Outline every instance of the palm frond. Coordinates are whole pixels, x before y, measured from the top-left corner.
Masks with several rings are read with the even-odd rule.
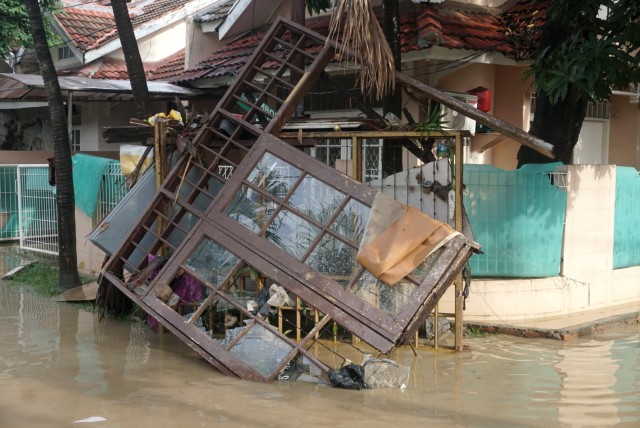
[[[360,73],[358,79],[362,93],[380,99],[395,88],[395,71],[393,55],[375,15],[369,0],[337,0],[335,9],[331,19],[329,34],[330,39],[338,40],[340,35],[342,46],[338,54],[346,61],[351,62],[360,67]]]

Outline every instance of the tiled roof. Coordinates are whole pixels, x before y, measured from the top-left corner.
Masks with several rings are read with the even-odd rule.
[[[167,81],[183,73],[185,68],[185,53],[184,49],[180,51],[164,60],[159,66],[152,68],[149,74],[148,80],[158,80]]]
[[[211,7],[198,14],[195,19],[196,22],[214,22],[223,21],[226,17],[229,11],[233,5],[237,0],[223,0],[215,4]]]
[[[55,15],[55,18],[67,33],[76,47],[83,51],[92,49],[103,43],[109,38],[113,36],[116,31],[113,15],[106,7],[104,12],[92,9],[66,8],[63,11]]]
[[[518,0],[509,3],[510,7],[504,11],[493,8],[478,7],[452,2],[437,4],[412,4],[401,9],[400,29],[401,33],[401,49],[403,53],[425,49],[435,45],[451,49],[460,49],[501,53],[508,57],[518,60],[531,58],[535,52],[538,30],[544,21],[547,1]],[[263,36],[264,31],[235,40],[171,81],[175,83],[185,83],[200,79],[212,79],[234,75],[240,70]],[[307,28],[327,36],[330,17],[326,15],[306,20]]]
[[[68,70],[60,71],[58,74],[62,76],[76,76],[97,79],[125,80],[129,79],[127,68],[124,60],[119,60],[103,58],[88,65],[72,70]],[[173,77],[178,75],[184,71],[185,54],[184,49],[174,54],[162,61],[158,62],[144,64],[145,73],[148,81],[166,81]]]
[[[95,49],[116,38],[117,34],[111,6],[102,5],[98,2],[87,2],[83,4],[76,2],[73,7],[65,7],[58,13],[54,15],[59,24],[69,36],[72,42],[79,50],[84,51]],[[134,29],[170,13],[182,8],[187,0],[152,0],[128,3],[132,24]]]

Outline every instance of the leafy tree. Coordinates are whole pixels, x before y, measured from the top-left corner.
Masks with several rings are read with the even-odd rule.
[[[80,285],[80,280],[77,267],[76,236],[74,190],[72,176],[71,151],[66,117],[60,88],[56,72],[47,41],[39,0],[24,0],[28,15],[32,38],[45,88],[51,120],[53,140],[56,184],[57,184],[56,199],[58,223],[58,236],[59,252],[58,261],[59,273],[58,286],[62,291]]]
[[[23,0],[2,0],[0,3],[0,19],[2,23],[0,27],[0,57],[7,57],[9,53],[16,50],[21,47],[32,47],[33,45],[30,28],[29,17],[25,8]],[[50,30],[50,18],[44,15],[43,22],[47,37],[50,43],[56,43],[60,41]],[[55,11],[59,6],[58,0],[44,0],[40,2],[44,10],[51,11]]]
[[[535,77],[536,91],[536,112],[530,133],[554,145],[555,162],[571,163],[573,150],[577,142],[589,100],[609,99],[612,88],[627,89],[629,84],[637,84],[640,80],[639,50],[640,46],[640,3],[636,0],[549,0],[546,22],[542,29],[537,56],[529,72]],[[518,166],[528,163],[542,163],[552,161],[523,145],[518,152]]]

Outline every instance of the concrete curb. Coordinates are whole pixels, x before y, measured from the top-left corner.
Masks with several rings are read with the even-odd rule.
[[[592,335],[621,327],[625,327],[635,325],[640,325],[640,312],[627,313],[629,314],[618,315],[560,329],[543,329],[532,327],[519,327],[507,325],[496,325],[480,323],[465,323],[465,328],[477,330],[488,333],[503,334],[528,338],[545,338],[564,341]]]

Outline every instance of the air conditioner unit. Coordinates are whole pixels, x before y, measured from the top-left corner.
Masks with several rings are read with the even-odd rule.
[[[473,135],[475,134],[476,126],[476,120],[469,118],[458,112],[446,106],[440,105],[443,116],[443,128],[449,130],[464,130],[468,131]],[[460,93],[451,93],[447,92],[447,94],[475,108],[477,108],[478,97],[475,95]]]

